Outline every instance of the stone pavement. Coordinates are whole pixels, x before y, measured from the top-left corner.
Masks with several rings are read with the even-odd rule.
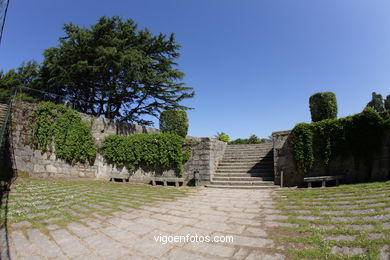
[[[201,188],[187,197],[180,198],[174,201],[166,201],[150,206],[144,206],[140,209],[126,208],[111,215],[101,215],[95,214],[95,218],[81,218],[79,222],[67,223],[66,228],[55,225],[49,225],[45,231],[29,228],[22,230],[16,229],[9,234],[11,259],[183,259],[284,259],[283,248],[279,246],[270,238],[269,229],[279,224],[279,211],[274,208],[270,190],[248,190],[214,189]],[[211,239],[229,236],[233,237],[233,242],[217,243],[186,242],[186,238],[194,240],[197,234],[199,241],[201,236],[210,236]],[[167,236],[181,236],[182,241],[163,243]],[[160,238],[160,242],[155,241]]]

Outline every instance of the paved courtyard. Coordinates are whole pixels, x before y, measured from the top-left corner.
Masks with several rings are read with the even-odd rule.
[[[24,221],[15,224],[9,234],[9,251],[12,259],[223,259],[284,259],[281,248],[277,246],[270,236],[266,227],[278,226],[278,222],[273,221],[279,217],[269,190],[236,190],[200,188],[192,192],[187,196],[135,208],[122,206],[121,210],[108,214],[93,213],[93,217],[81,217],[76,221],[60,225],[50,224],[42,228],[31,226]],[[195,236],[209,236],[212,240],[216,235],[220,240],[222,236],[232,236],[233,242],[222,243],[181,241],[164,243],[164,236],[191,236],[193,241]],[[161,241],[155,241],[161,237]]]
[[[350,259],[369,259],[390,260],[390,182],[365,183],[320,189],[233,190],[235,189],[181,188],[88,181],[54,180],[20,178],[12,185],[7,204],[3,204],[0,217],[1,223],[7,223],[7,229],[0,229],[1,259],[6,259],[7,251],[12,259]]]

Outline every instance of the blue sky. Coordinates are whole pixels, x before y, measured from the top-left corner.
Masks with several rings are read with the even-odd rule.
[[[101,15],[118,15],[136,20],[140,28],[148,27],[154,33],[168,33],[175,32],[177,41],[182,45],[179,69],[186,74],[184,82],[195,89],[196,97],[183,103],[196,109],[188,112],[190,123],[189,134],[193,136],[212,136],[221,131],[228,133],[232,139],[249,137],[252,133],[265,138],[274,131],[290,129],[298,122],[310,122],[308,99],[314,92],[333,91],[337,97],[340,117],[360,112],[370,99],[372,90],[385,95],[390,94],[390,1],[386,0],[298,0],[294,1],[284,0],[199,0],[195,1],[171,0],[106,1],[78,0],[57,1],[47,0],[23,1],[10,0],[10,4],[0,50],[0,69],[5,70],[19,66],[22,61],[33,60],[42,61],[42,50],[58,44],[58,37],[63,36],[62,25],[68,22],[86,26],[93,25]]]

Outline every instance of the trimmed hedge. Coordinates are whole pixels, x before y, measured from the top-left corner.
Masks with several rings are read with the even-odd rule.
[[[182,137],[186,137],[188,130],[189,125],[188,121],[188,117],[186,112],[182,110],[166,110],[168,111],[163,111],[160,116],[160,129],[163,133],[167,133],[176,134]]]
[[[182,169],[184,162],[190,158],[191,154],[190,150],[185,149],[185,139],[175,134],[159,133],[161,134],[137,134],[129,136],[110,135],[106,137],[103,146],[103,154],[106,159],[119,166],[125,166],[130,169],[132,169],[145,166],[154,168],[173,169]]]
[[[334,93],[330,92],[320,92],[311,96],[309,100],[312,122],[317,122],[326,119],[336,119],[338,110],[337,105],[336,96]]]

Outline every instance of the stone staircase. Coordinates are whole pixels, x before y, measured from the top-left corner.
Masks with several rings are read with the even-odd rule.
[[[8,109],[8,106],[9,105],[0,103],[0,152],[2,149],[2,147],[4,143],[4,139],[2,138],[6,138],[2,135],[5,135],[5,132],[2,130],[6,130],[2,128],[3,126],[3,124],[6,119],[6,117]]]
[[[273,148],[272,143],[264,143],[262,144],[234,145],[228,145],[226,149],[222,160],[219,164],[213,178],[207,187],[216,188],[266,189],[279,187],[274,185],[273,152]]]
[[[1,104],[0,102],[0,130],[2,126],[6,116],[8,108],[8,105],[6,104]]]

